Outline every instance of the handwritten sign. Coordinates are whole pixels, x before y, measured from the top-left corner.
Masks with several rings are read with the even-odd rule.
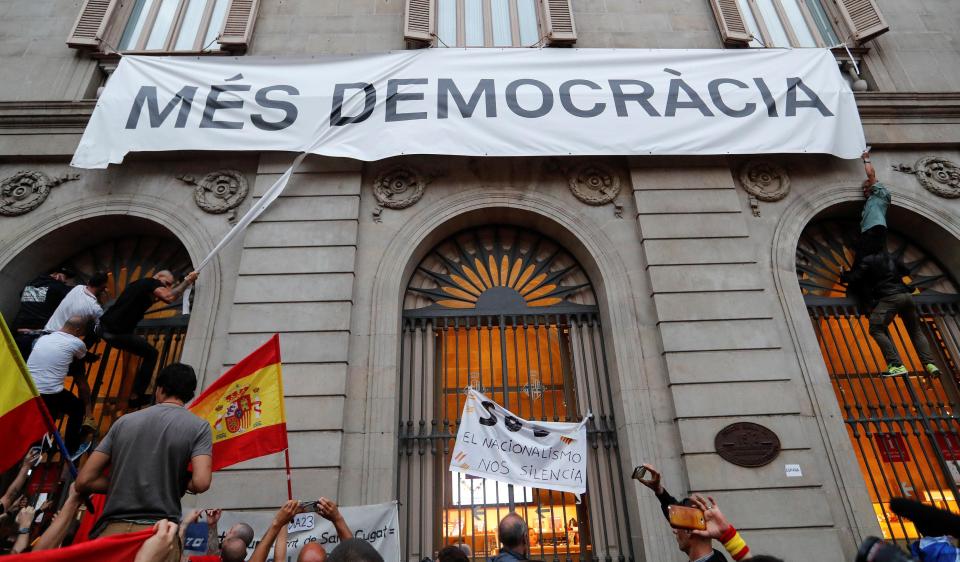
[[[288,525],[288,533],[293,533],[312,530],[315,526],[315,513],[303,513],[295,516],[293,520]]]
[[[397,502],[358,506],[341,506],[339,510],[356,538],[367,540],[383,557],[386,562],[400,562],[400,539]],[[296,560],[301,548],[310,542],[319,543],[329,554],[339,543],[339,539],[332,523],[314,513],[305,513],[297,516],[288,526],[287,554],[289,560]],[[218,527],[221,541],[226,530],[236,523],[245,522],[254,529],[254,540],[247,551],[250,556],[274,518],[274,513],[263,512],[223,511]],[[272,549],[267,561],[272,560]]]
[[[565,423],[530,421],[520,418],[475,390],[470,389],[464,407],[449,470],[472,476],[480,477],[516,485],[581,494],[585,492],[587,479],[586,420],[578,423]]]

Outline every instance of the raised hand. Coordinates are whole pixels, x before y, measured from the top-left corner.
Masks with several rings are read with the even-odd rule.
[[[20,509],[15,519],[20,529],[21,528],[29,528],[31,525],[37,511],[31,506],[27,506]]]
[[[222,509],[207,509],[204,513],[205,518],[206,522],[210,525],[216,525],[219,521],[221,517],[222,513]]]
[[[318,499],[317,508],[318,513],[327,520],[334,522],[342,518],[337,505],[334,501],[323,497]]]
[[[663,488],[661,484],[661,475],[651,464],[643,464],[642,467],[646,468],[647,472],[647,478],[641,479],[637,479],[640,483],[652,490],[657,494],[663,493]]]
[[[696,507],[703,510],[707,528],[704,530],[691,530],[692,533],[702,537],[706,537],[719,540],[722,535],[730,528],[730,524],[720,510],[714,498],[710,497],[705,498],[699,495],[693,495],[692,500]]]
[[[282,506],[275,516],[274,520],[275,524],[284,526],[290,523],[297,514],[301,512],[300,502],[296,500],[289,500]]]

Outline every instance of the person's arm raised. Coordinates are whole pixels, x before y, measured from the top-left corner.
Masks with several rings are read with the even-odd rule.
[[[333,523],[338,536],[341,541],[353,538],[353,534],[339,511],[337,504],[333,501],[326,498],[318,498],[317,509],[321,516]]]
[[[160,287],[156,288],[153,293],[157,298],[169,304],[177,300],[184,292],[188,287],[194,284],[198,276],[198,272],[194,271],[186,276],[182,282],[172,288]]]
[[[30,530],[35,514],[35,509],[31,506],[26,506],[19,511],[16,517],[16,522],[18,529],[18,534],[11,551],[12,554],[17,554],[25,552],[29,546],[30,534]]]
[[[22,462],[19,470],[16,476],[0,500],[0,507],[2,507],[2,512],[8,511],[13,504],[14,500],[18,497],[20,491],[26,482],[27,476],[30,468],[40,455],[39,451],[33,454],[29,450]]]
[[[734,561],[738,561],[752,558],[749,548],[736,529],[728,521],[721,511],[715,499],[711,497],[705,498],[699,495],[695,495],[692,500],[695,505],[704,512],[707,530],[692,530],[691,533],[703,537],[715,539],[721,542]]]
[[[70,485],[69,494],[67,499],[49,526],[41,535],[32,549],[34,551],[46,550],[59,548],[63,541],[82,503],[82,497],[77,491],[75,485]]]
[[[864,168],[867,180],[871,186],[877,182],[876,171],[871,161],[869,151],[864,151],[861,157],[864,164]]]
[[[94,493],[106,493],[109,487],[110,478],[102,473],[110,463],[110,456],[100,451],[94,451],[87,460],[80,470],[75,483],[76,489],[80,495],[85,496]]]
[[[206,554],[211,555],[220,555],[218,524],[222,513],[222,509],[207,509],[205,512],[205,519],[208,525],[208,544]]]
[[[286,527],[294,517],[300,510],[300,503],[296,500],[290,500],[285,503],[277,513],[248,562],[266,562],[269,553],[281,529]]]

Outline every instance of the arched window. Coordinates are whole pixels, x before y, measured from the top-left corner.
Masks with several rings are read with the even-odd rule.
[[[402,541],[407,561],[434,557],[445,545],[467,544],[475,561],[494,555],[499,547],[496,533],[498,521],[513,509],[529,523],[532,558],[544,560],[633,559],[625,498],[601,324],[592,285],[575,259],[561,246],[540,234],[510,226],[492,226],[460,232],[439,244],[419,263],[408,285],[404,303],[401,348],[398,495],[401,505]],[[579,421],[590,411],[595,417],[588,425],[589,445],[588,492],[579,498],[571,494],[533,488],[516,487],[447,471],[460,416],[469,386],[475,387],[524,418],[546,421]]]
[[[911,273],[903,279],[911,288],[922,318],[923,330],[929,340],[942,370],[940,377],[926,376],[910,339],[899,317],[890,327],[890,333],[909,372],[906,376],[880,377],[886,362],[868,332],[868,311],[860,310],[855,300],[846,296],[846,287],[840,280],[841,271],[851,269],[858,232],[857,222],[832,220],[809,224],[799,241],[796,257],[798,278],[845,423],[885,538],[903,541],[919,536],[913,525],[889,511],[888,501],[895,496],[908,497],[958,513],[960,471],[960,437],[957,413],[960,403],[957,360],[960,355],[960,297],[956,284],[933,257],[902,233],[889,231],[887,241],[889,253],[904,263]]]

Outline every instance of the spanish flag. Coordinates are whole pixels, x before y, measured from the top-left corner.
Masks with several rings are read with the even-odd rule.
[[[0,316],[0,329],[2,336],[0,343],[0,435],[5,435],[4,446],[0,448],[0,471],[5,470],[23,458],[29,446],[40,439],[49,431],[46,419],[46,410],[13,338],[2,316]]]
[[[231,368],[195,399],[189,408],[191,412],[208,421],[212,428],[213,444],[213,471],[250,459],[282,451],[288,448],[286,429],[279,342],[279,336],[275,334],[270,340]]]

